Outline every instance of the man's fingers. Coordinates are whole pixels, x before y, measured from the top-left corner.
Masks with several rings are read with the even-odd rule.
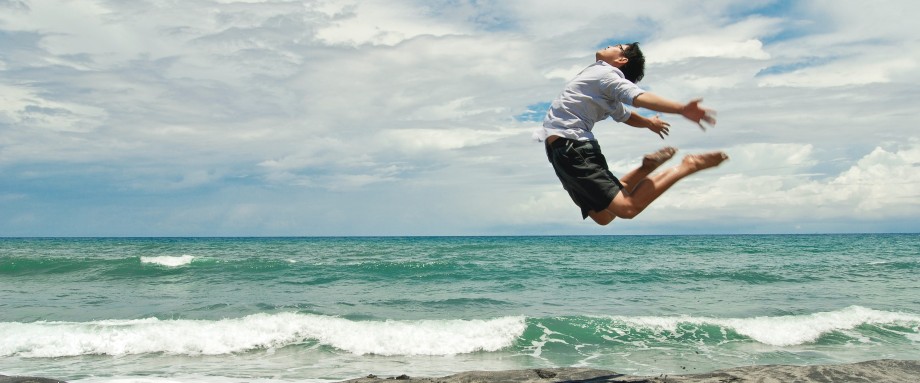
[[[716,123],[716,118],[717,114],[715,111],[711,110],[706,110],[704,114],[702,119],[711,125],[715,125]]]

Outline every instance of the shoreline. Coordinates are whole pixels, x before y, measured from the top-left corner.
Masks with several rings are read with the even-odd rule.
[[[341,381],[340,383],[393,383],[397,382],[420,383],[549,383],[567,382],[588,383],[638,383],[642,382],[679,383],[775,382],[805,382],[828,383],[841,382],[906,383],[916,382],[920,374],[920,360],[903,360],[881,359],[862,362],[832,365],[762,365],[738,367],[697,374],[646,376],[631,376],[608,370],[572,367],[493,371],[469,371],[442,377],[410,377],[405,375],[384,377],[370,376]],[[65,383],[64,381],[47,378],[20,376],[0,376],[0,383]]]
[[[399,381],[413,383],[548,383],[567,382],[590,383],[631,383],[650,382],[673,383],[717,383],[740,382],[814,382],[818,383],[859,382],[916,383],[920,374],[920,360],[902,360],[882,359],[848,364],[799,366],[793,365],[769,365],[747,366],[718,370],[706,373],[651,376],[634,376],[617,373],[613,371],[587,368],[547,368],[520,370],[490,371],[469,371],[442,377],[410,377],[405,375],[397,377],[369,377],[347,380],[340,383],[379,383]]]

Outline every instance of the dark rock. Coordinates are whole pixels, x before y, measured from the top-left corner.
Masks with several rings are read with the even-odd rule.
[[[58,380],[37,377],[15,376],[6,376],[0,375],[0,383],[66,383],[66,382]]]
[[[553,378],[557,376],[557,373],[549,370],[540,369],[536,369],[535,371],[537,375],[541,378],[546,379]]]

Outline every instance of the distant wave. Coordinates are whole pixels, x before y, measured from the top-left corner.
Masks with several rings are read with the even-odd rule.
[[[162,320],[154,318],[131,320],[110,320],[87,322],[0,322],[0,356],[53,357],[88,355],[122,355],[156,353],[187,355],[218,355],[317,343],[358,355],[424,355],[433,356],[506,350],[537,355],[548,342],[557,347],[577,349],[586,345],[612,350],[651,348],[696,348],[703,344],[715,346],[730,342],[753,342],[780,347],[814,343],[829,335],[832,342],[862,342],[859,331],[873,332],[873,341],[885,341],[881,333],[890,335],[893,342],[920,342],[920,315],[876,310],[858,306],[852,306],[836,311],[800,315],[742,318],[720,318],[685,316],[621,316],[599,317],[577,316],[546,318],[504,317],[486,320],[461,320],[367,321],[320,315],[295,313],[255,314],[240,318],[216,320]]]
[[[155,264],[168,267],[177,267],[187,265],[191,263],[196,257],[189,255],[183,255],[181,256],[168,256],[140,257],[141,263],[146,263]]]

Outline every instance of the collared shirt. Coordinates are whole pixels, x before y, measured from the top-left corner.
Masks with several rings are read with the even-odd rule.
[[[633,100],[645,91],[626,79],[620,70],[603,61],[598,61],[583,70],[570,81],[562,92],[553,102],[543,122],[543,127],[534,132],[534,138],[541,141],[552,135],[583,141],[594,141],[595,137],[591,131],[595,123],[610,117],[619,122],[625,122],[632,115],[625,105],[632,105]]]

